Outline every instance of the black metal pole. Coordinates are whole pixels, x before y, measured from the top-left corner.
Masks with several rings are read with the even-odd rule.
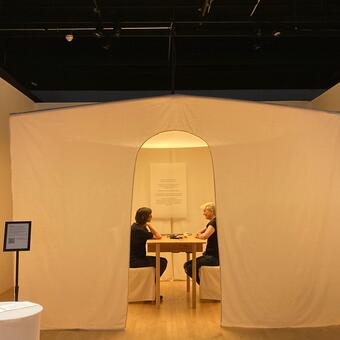
[[[175,29],[172,21],[170,28],[168,43],[168,61],[170,64],[170,74],[171,90],[171,94],[175,94],[175,85],[176,65],[176,55],[175,36]]]
[[[174,94],[175,94],[175,87],[176,81],[175,83],[176,71],[176,50],[175,41],[174,32],[172,32],[171,37],[171,93]]]
[[[16,270],[15,287],[15,301],[18,301],[19,286],[18,285],[19,269],[19,251],[16,251]]]

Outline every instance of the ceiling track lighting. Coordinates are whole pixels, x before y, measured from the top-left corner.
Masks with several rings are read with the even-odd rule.
[[[119,29],[124,30],[171,30],[172,28],[172,26],[141,26],[138,26],[134,27],[122,27]]]
[[[95,37],[99,39],[103,38],[104,36],[103,30],[97,29],[96,29],[93,34],[94,34]]]

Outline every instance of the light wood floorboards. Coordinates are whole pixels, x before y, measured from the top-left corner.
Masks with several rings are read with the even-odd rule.
[[[190,300],[189,296],[186,292],[186,285],[185,281],[175,281],[173,282],[161,282],[161,289],[164,299],[159,310],[152,303],[135,303],[129,304],[127,326],[125,331],[101,331],[65,330],[41,331],[41,340],[142,340],[146,339],[151,340],[170,340],[174,339],[205,340],[209,339],[216,340],[220,339],[233,340],[340,340],[340,326],[317,328],[293,329],[256,329],[224,328],[220,327],[220,302],[198,302],[196,311],[190,307]],[[0,300],[8,300],[8,295],[6,296],[0,296]]]

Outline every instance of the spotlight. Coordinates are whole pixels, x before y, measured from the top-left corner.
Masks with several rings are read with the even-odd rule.
[[[69,33],[65,35],[65,40],[66,38],[67,42],[72,42],[74,38],[73,34],[71,33]]]
[[[104,37],[104,30],[102,25],[100,24],[98,24],[94,32],[93,31],[93,35],[97,38],[99,38],[99,39]]]
[[[96,38],[101,38],[105,35],[104,34],[102,31],[98,30],[97,30],[93,33]]]
[[[116,38],[120,38],[121,34],[121,30],[120,27],[117,27],[114,33],[114,34]]]
[[[281,36],[281,31],[274,31],[273,34],[273,36],[277,38]]]

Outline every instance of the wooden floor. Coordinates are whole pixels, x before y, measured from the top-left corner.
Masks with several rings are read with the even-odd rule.
[[[142,340],[146,339],[151,340],[155,339],[160,340],[186,339],[205,340],[211,339],[216,340],[220,339],[233,340],[340,340],[340,326],[317,328],[293,329],[254,329],[224,328],[220,327],[220,303],[216,302],[198,302],[196,311],[190,308],[190,300],[186,290],[185,281],[176,281],[172,282],[161,282],[161,288],[164,299],[158,311],[153,303],[135,303],[129,304],[127,327],[125,331],[100,331],[66,330],[41,331],[41,340]],[[0,300],[8,300],[9,296],[1,295]]]

